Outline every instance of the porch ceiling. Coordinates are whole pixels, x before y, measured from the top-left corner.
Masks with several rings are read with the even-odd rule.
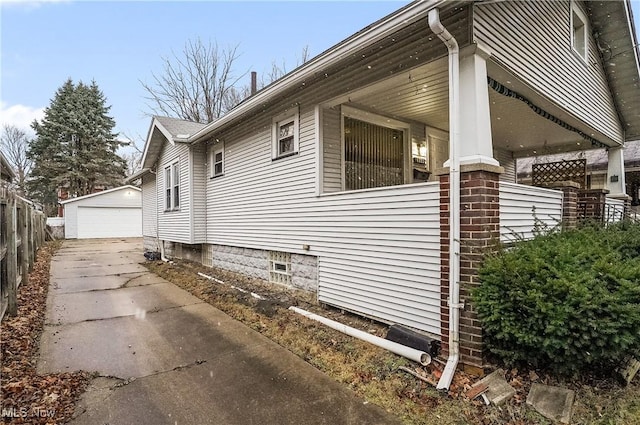
[[[447,132],[449,128],[448,99],[448,74],[446,57],[434,62],[411,70],[331,101],[325,106],[332,106],[347,103],[402,120],[413,120]],[[494,147],[513,151],[515,158],[539,154],[572,151],[592,148],[591,144],[583,139],[578,133],[569,130],[537,114],[524,102],[498,93],[489,87],[489,96],[492,132]],[[600,139],[581,123],[564,113],[558,108],[536,94],[531,92],[502,70],[490,65],[489,75],[502,84],[524,95],[539,107],[586,133]]]

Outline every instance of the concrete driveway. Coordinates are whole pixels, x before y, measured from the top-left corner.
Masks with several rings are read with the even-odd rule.
[[[42,338],[38,372],[43,373],[79,370],[95,371],[98,375],[81,401],[73,424],[243,424],[394,424],[400,422],[382,410],[357,398],[350,390],[332,380],[288,351],[220,311],[152,273],[141,265],[143,259],[140,239],[117,240],[68,240],[53,258],[45,329]]]

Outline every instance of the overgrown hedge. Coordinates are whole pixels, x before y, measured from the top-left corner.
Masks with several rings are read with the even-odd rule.
[[[605,228],[597,225],[539,236],[529,241],[522,241],[511,247],[486,258],[479,272],[481,284],[473,293],[474,302],[482,322],[487,349],[509,365],[528,364],[537,367],[548,367],[562,374],[573,374],[617,366],[629,353],[640,349],[640,224],[621,223]]]

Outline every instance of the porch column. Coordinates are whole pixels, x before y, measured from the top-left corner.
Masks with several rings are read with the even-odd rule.
[[[460,314],[460,361],[467,372],[482,376],[483,356],[482,328],[476,311],[471,302],[470,293],[473,287],[479,285],[478,269],[485,255],[494,250],[500,238],[499,195],[499,176],[505,170],[501,167],[481,163],[461,165],[460,226],[460,301],[465,305]],[[449,194],[450,186],[448,168],[436,171],[440,177],[441,271],[441,315],[442,355],[448,355],[449,315],[448,297],[449,293],[449,232],[450,228],[449,217]]]
[[[577,182],[569,181],[561,181],[553,184],[551,188],[556,190],[560,190],[563,192],[562,215],[562,227],[566,229],[575,228],[577,224],[578,214],[578,193],[580,186]]]
[[[460,141],[459,155],[461,166],[468,164],[484,164],[499,166],[499,162],[493,157],[493,151],[490,116],[490,108],[487,78],[487,71],[486,60],[490,55],[489,51],[477,44],[467,49],[462,50],[460,56]]]
[[[620,199],[628,199],[626,192],[624,163],[623,147],[616,147],[608,149],[608,167],[606,184],[605,188],[609,191],[610,197]]]

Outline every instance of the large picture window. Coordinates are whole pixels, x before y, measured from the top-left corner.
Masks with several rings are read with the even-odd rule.
[[[343,116],[344,130],[344,190],[354,190],[390,186],[404,184],[407,179],[407,163],[406,159],[407,135],[405,129],[385,126],[384,123],[376,123],[351,116]]]

